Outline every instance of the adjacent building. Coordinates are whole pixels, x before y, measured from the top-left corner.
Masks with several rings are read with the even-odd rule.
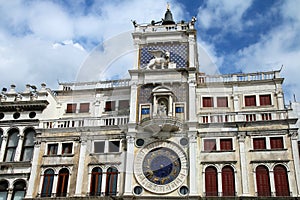
[[[138,50],[130,73],[130,79],[90,82],[60,83],[58,90],[51,90],[43,83],[40,88],[27,84],[25,92],[17,92],[13,84],[10,89],[4,88],[0,96],[0,198],[9,200],[22,198],[29,199],[75,198],[170,199],[218,197],[233,198],[265,196],[269,198],[283,196],[296,197],[300,196],[300,183],[297,116],[290,114],[293,110],[284,106],[283,81],[279,71],[260,72],[244,74],[206,75],[199,68],[195,23],[196,19],[186,22],[174,22],[171,11],[167,9],[164,19],[159,22],[153,21],[149,24],[139,24],[134,21],[133,42]]]

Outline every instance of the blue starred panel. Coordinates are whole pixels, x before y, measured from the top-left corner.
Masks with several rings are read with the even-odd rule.
[[[153,55],[149,53],[149,50],[162,50],[170,52],[170,62],[172,62],[176,63],[176,68],[184,68],[188,67],[188,44],[186,43],[180,43],[175,44],[168,44],[152,45],[148,45],[146,46],[141,48],[140,53],[140,68],[145,68],[149,61],[155,57]]]

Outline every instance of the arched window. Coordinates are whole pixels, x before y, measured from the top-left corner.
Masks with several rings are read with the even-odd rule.
[[[218,196],[218,186],[217,175],[217,171],[215,167],[207,167],[205,171],[205,186],[206,196]]]
[[[50,169],[48,169],[44,172],[43,187],[42,185],[41,197],[51,197],[52,190],[54,177],[54,170]]]
[[[64,168],[59,171],[57,187],[56,196],[61,197],[66,197],[67,195],[68,186],[69,174],[69,170],[65,168]]]
[[[1,180],[0,183],[0,198],[1,200],[5,200],[7,199],[8,191],[8,182],[5,180]]]
[[[271,196],[270,186],[269,175],[269,170],[264,166],[258,166],[256,169],[256,175],[257,191],[257,195],[260,196]]]
[[[118,170],[116,168],[112,167],[111,167],[109,168],[108,169],[106,175],[107,175],[106,180],[106,188],[105,195],[108,196],[112,196],[116,195],[117,191],[117,186]]]
[[[18,180],[20,181],[16,181],[14,184],[12,198],[12,200],[22,200],[25,196],[26,186],[26,182],[23,180]]]
[[[28,161],[32,160],[34,147],[34,141],[35,131],[33,129],[29,129],[25,131],[24,139],[23,143],[21,161]]]
[[[16,150],[18,143],[19,140],[18,135],[19,134],[18,130],[14,129],[13,129],[9,131],[8,136],[8,140],[5,153],[5,157],[4,157],[5,162],[9,162],[14,161],[14,157],[15,157]]]
[[[235,185],[234,170],[229,166],[225,166],[222,170],[222,190],[223,196],[235,196]]]
[[[285,167],[281,165],[276,165],[274,169],[274,174],[275,184],[276,196],[290,196],[290,194],[288,180],[287,172]]]
[[[92,196],[100,196],[101,194],[101,190],[102,174],[102,169],[98,167],[94,168],[93,168],[91,176],[90,194]]]

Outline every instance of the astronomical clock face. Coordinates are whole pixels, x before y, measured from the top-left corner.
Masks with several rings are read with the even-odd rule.
[[[154,193],[168,193],[176,189],[186,180],[187,172],[188,172],[187,159],[185,153],[179,146],[174,143],[170,142],[154,142],[141,149],[138,154],[135,161],[134,170],[135,176],[139,183],[147,190]]]

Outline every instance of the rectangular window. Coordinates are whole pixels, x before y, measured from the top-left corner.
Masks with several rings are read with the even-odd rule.
[[[266,139],[264,138],[253,138],[253,148],[256,150],[262,149],[266,149]]]
[[[48,144],[48,148],[47,155],[57,155],[58,145],[57,143],[53,144]]]
[[[115,111],[115,101],[107,101],[105,105],[105,110],[106,112],[111,111]]]
[[[216,140],[214,139],[205,139],[204,142],[204,151],[215,151],[216,149]]]
[[[271,95],[259,95],[260,103],[261,106],[271,105]]]
[[[67,104],[67,108],[66,113],[76,113],[76,104]]]
[[[228,107],[228,98],[226,97],[217,97],[217,107]]]
[[[105,143],[105,141],[96,141],[98,142],[94,142],[94,153],[104,153]]]
[[[250,96],[245,96],[245,106],[256,106],[256,96],[254,95]]]
[[[272,118],[271,113],[263,113],[262,115],[261,113],[262,119],[263,120],[272,120]]]
[[[175,111],[177,113],[184,113],[184,107],[182,106],[176,106]]]
[[[228,151],[233,150],[232,141],[232,139],[220,139],[220,150],[223,151]]]
[[[129,109],[129,100],[120,100],[119,103],[119,110],[122,110]]]
[[[109,152],[119,152],[120,145],[120,141],[109,141]]]
[[[202,99],[203,107],[213,107],[213,97],[202,97]]]
[[[63,156],[65,154],[71,154],[72,152],[73,143],[63,143],[62,146],[62,152]]]
[[[89,110],[90,103],[80,103],[80,108],[79,112],[81,113],[85,113],[90,111]]]
[[[270,140],[271,149],[281,149],[285,148],[283,146],[283,137],[271,137]]]
[[[146,115],[150,114],[150,108],[142,108],[141,113],[143,114],[141,115]]]

